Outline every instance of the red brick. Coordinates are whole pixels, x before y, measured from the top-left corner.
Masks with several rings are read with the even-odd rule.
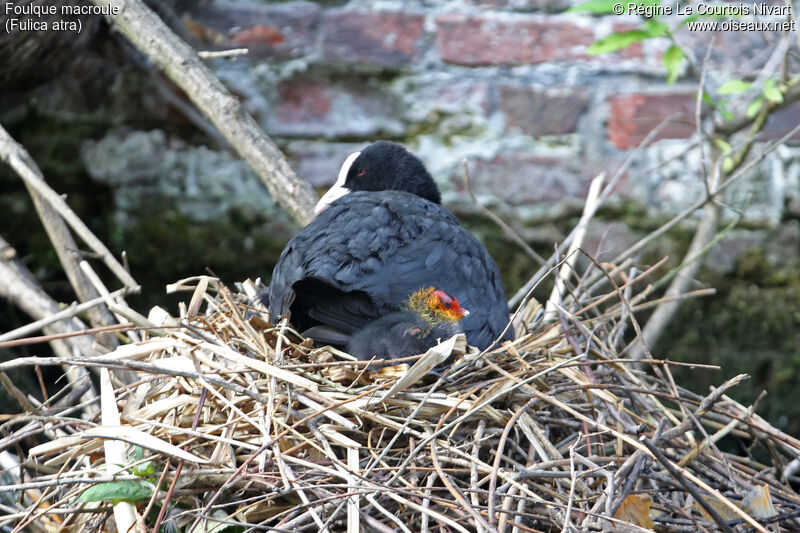
[[[368,83],[359,81],[333,82],[304,77],[282,81],[277,88],[277,96],[267,121],[267,128],[271,134],[293,137],[297,136],[330,138],[341,137],[367,137],[382,133],[395,136],[404,132],[403,124],[396,117],[399,113],[398,106],[393,97]]]
[[[561,135],[574,132],[579,118],[588,105],[588,99],[584,92],[568,91],[539,91],[526,86],[505,84],[499,86],[500,102],[500,109],[504,116],[507,128],[518,129],[527,134],[536,137],[544,135]]]
[[[446,62],[472,66],[487,65],[518,65],[570,60],[585,58],[586,47],[595,40],[593,29],[566,22],[547,20],[527,15],[483,15],[447,14],[437,18],[436,44],[439,55]]]
[[[210,4],[191,12],[194,18],[186,24],[189,29],[202,38],[221,48],[238,47],[247,47],[250,51],[248,58],[287,59],[300,57],[311,52],[314,46],[317,21],[320,11],[319,6],[305,2],[288,2],[275,5],[240,3]]]
[[[637,93],[617,96],[610,98],[610,116],[608,122],[608,137],[617,148],[625,149],[637,146],[656,126],[669,117],[675,115],[653,140],[663,139],[688,138],[696,131],[694,118],[695,94],[692,90],[660,94],[647,94]]]
[[[410,62],[418,57],[423,30],[423,17],[399,12],[372,12],[336,11],[327,13],[324,17],[322,43],[323,57],[329,61],[340,63],[370,64],[380,66],[400,66]]]

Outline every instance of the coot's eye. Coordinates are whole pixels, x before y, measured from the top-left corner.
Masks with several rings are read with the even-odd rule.
[[[365,174],[366,170],[362,168],[357,170],[357,175],[359,176],[363,176]]]

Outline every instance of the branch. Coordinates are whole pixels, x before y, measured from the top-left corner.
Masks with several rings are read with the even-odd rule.
[[[310,222],[317,199],[309,184],[297,177],[281,152],[246,111],[236,97],[232,96],[211,71],[202,63],[194,49],[182,40],[154,13],[139,0],[127,0],[119,13],[109,16],[116,28],[124,35],[187,94],[192,101],[211,121],[228,141],[251,166],[264,182],[273,198],[285,208],[300,223],[304,225]],[[91,0],[99,6],[119,8],[119,3],[111,0]]]
[[[99,255],[107,266],[126,287],[138,287],[137,283],[130,274],[116,259],[107,248],[75,214],[61,197],[51,188],[47,184],[37,166],[25,149],[14,140],[1,125],[0,128],[0,160],[11,166],[24,181],[29,190],[35,190],[34,199],[40,195],[73,229],[90,248]]]
[[[0,295],[13,303],[33,318],[39,320],[52,316],[60,311],[58,304],[53,300],[39,287],[30,271],[16,259],[13,248],[0,236]],[[84,336],[50,342],[53,350],[60,357],[72,357],[78,354],[86,356],[95,353],[92,336]],[[47,333],[60,333],[80,331],[87,329],[82,322],[72,316],[64,320],[48,325],[43,328]],[[88,373],[85,368],[65,365],[64,370],[73,387],[83,386],[86,382],[90,382]],[[91,398],[97,394],[93,390],[83,398]]]
[[[94,301],[99,295],[91,284],[89,280],[82,272],[79,267],[78,247],[62,217],[49,205],[45,199],[30,186],[26,185],[33,201],[36,209],[70,283],[80,302]],[[85,308],[90,320],[93,326],[104,325],[109,325],[116,322],[107,307],[101,303]],[[113,335],[104,335],[101,340],[102,344],[112,349],[116,348],[118,341]]]

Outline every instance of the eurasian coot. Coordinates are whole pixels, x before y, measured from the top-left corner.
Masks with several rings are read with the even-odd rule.
[[[289,241],[274,269],[267,300],[273,322],[286,314],[300,332],[319,325],[327,331],[339,330],[349,336],[376,319],[398,311],[413,292],[432,285],[457,298],[471,313],[460,322],[469,343],[483,350],[499,337],[509,322],[508,309],[497,266],[482,244],[461,226],[457,218],[441,205],[439,189],[420,160],[399,144],[380,141],[347,158],[332,189],[325,194],[318,205],[316,218]],[[335,336],[312,337],[316,340],[337,344]],[[504,338],[514,338],[510,327]]]

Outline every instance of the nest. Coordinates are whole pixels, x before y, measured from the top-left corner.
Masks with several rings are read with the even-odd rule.
[[[584,309],[558,310],[554,320],[543,320],[541,308],[531,299],[515,317],[518,339],[485,353],[466,346],[462,335],[444,341],[426,354],[387,364],[359,362],[333,348],[315,348],[286,325],[270,326],[264,309],[253,303],[251,283],[236,295],[212,278],[199,277],[172,286],[194,292],[177,318],[156,307],[124,346],[102,357],[59,360],[99,371],[102,398],[56,412],[43,406],[5,422],[6,442],[34,444],[21,459],[15,484],[2,488],[3,523],[24,530],[102,530],[233,531],[439,531],[443,532],[610,531],[768,531],[800,529],[800,499],[784,477],[785,466],[800,453],[800,444],[724,394],[745,376],[738,376],[703,397],[676,386],[668,360],[631,361],[616,355],[629,306],[617,292]],[[750,447],[736,454],[716,446],[727,435]],[[114,382],[120,371],[134,372],[133,383]]]

